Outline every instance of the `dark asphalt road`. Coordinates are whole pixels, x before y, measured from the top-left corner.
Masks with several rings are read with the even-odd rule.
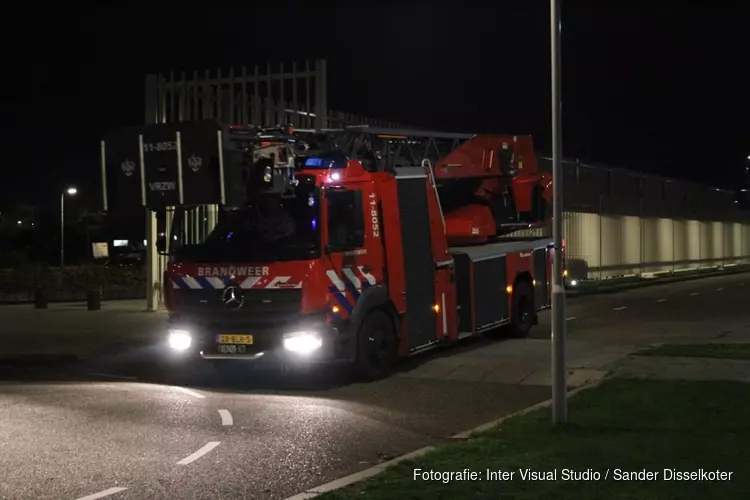
[[[304,377],[299,385],[273,377],[228,388],[215,379],[206,365],[167,363],[156,358],[155,348],[140,348],[118,355],[97,357],[84,362],[0,362],[0,499],[79,499],[109,490],[111,499],[155,499],[284,498],[406,452],[445,440],[455,434],[549,397],[549,387],[451,379],[442,376],[411,378],[410,370],[473,352],[489,351],[504,341],[483,340],[419,357],[407,363],[402,374],[374,384],[352,384],[338,379],[313,380]],[[579,298],[569,301],[567,314],[570,340],[597,346],[626,345],[692,339],[750,328],[750,275],[734,275]],[[534,346],[549,335],[549,314],[544,314],[528,345]],[[189,463],[179,463],[211,443],[212,448]],[[518,349],[519,363],[534,353]],[[134,379],[105,378],[112,375]]]

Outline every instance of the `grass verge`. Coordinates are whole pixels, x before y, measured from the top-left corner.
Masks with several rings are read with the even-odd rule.
[[[716,343],[712,344],[669,344],[652,348],[637,352],[638,355],[655,356],[682,357],[713,358],[750,360],[750,343],[746,344],[738,343]]]
[[[372,478],[323,495],[320,500],[349,499],[464,499],[468,498],[513,499],[598,499],[605,498],[646,500],[667,498],[696,499],[714,498],[745,499],[750,488],[750,468],[744,447],[738,445],[750,438],[750,385],[736,382],[702,382],[613,379],[594,389],[582,392],[571,399],[569,424],[552,428],[547,408],[509,420],[499,428],[467,441],[443,446],[420,458],[400,463]],[[728,481],[665,480],[665,468],[681,472],[720,471],[733,473]],[[480,480],[443,482],[413,478],[415,469],[441,473],[466,470],[478,473]],[[557,480],[539,481],[523,480],[520,472],[527,469],[543,473],[557,471]],[[563,480],[563,470],[600,474],[599,480]],[[624,480],[622,472],[658,472],[655,480]],[[487,470],[513,472],[512,479],[488,480]]]

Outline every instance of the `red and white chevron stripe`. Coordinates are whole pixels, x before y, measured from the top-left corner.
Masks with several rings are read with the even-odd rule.
[[[341,275],[335,270],[330,270],[326,271],[326,275],[334,286],[341,292],[346,292],[346,282],[351,283],[356,290],[361,291],[363,287],[363,282],[367,283],[371,286],[377,284],[377,280],[372,274],[368,273],[363,270],[364,266],[358,266],[355,268],[348,267],[341,270]]]

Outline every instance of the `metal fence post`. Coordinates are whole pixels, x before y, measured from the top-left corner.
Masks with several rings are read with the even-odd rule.
[[[603,276],[603,196],[602,194],[599,195],[598,220],[599,224],[598,241],[598,266],[599,268],[598,279],[602,280]]]
[[[146,240],[146,273],[147,277],[146,282],[147,289],[146,302],[146,309],[149,311],[156,311],[158,307],[156,294],[156,290],[159,282],[158,269],[156,242],[157,229],[156,212],[146,209],[146,225],[147,229]]]
[[[327,65],[325,60],[315,60],[315,111],[315,127],[319,129],[328,127],[328,114],[327,91]]]
[[[698,220],[699,230],[699,244],[698,267],[699,269],[703,267],[703,260],[704,230],[704,224],[702,220]]]
[[[146,311],[153,311],[157,310],[155,291],[157,285],[158,279],[156,239],[156,214],[147,208],[145,209],[146,221]],[[153,124],[158,122],[159,101],[158,97],[159,91],[158,75],[147,75],[145,79],[145,124]]]
[[[676,254],[675,251],[675,246],[677,243],[674,236],[675,231],[674,229],[675,215],[672,215],[672,273],[673,275],[675,270],[675,266],[674,259]]]

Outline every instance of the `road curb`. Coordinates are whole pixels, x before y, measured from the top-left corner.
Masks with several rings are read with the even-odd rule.
[[[489,430],[500,425],[506,421],[515,417],[521,416],[539,409],[548,407],[552,405],[552,398],[536,404],[486,423],[472,429],[462,432],[449,438],[459,440],[471,438],[472,436]],[[610,374],[607,374],[601,378],[587,383],[567,392],[567,397],[569,398],[585,390],[596,388],[598,386],[606,380],[610,378]]]
[[[400,462],[420,457],[435,449],[435,446],[427,446],[366,469],[318,486],[284,499],[285,500],[301,500],[310,499],[364,480],[379,474],[391,466]],[[456,440],[467,439],[478,433],[484,432],[493,428],[512,418],[526,414],[541,408],[551,406],[553,399],[549,399],[473,428],[450,437]],[[610,378],[610,373],[599,379],[588,383],[567,392],[568,398],[586,390],[594,388]]]
[[[387,468],[400,462],[421,456],[435,449],[435,446],[428,446],[411,452],[374,466],[359,472],[351,474],[308,490],[285,499],[283,500],[299,500],[313,498],[328,492],[333,491],[374,476],[382,472]]]
[[[607,284],[605,280],[601,281],[596,285],[582,285],[582,288],[566,287],[566,295],[569,299],[573,299],[595,295],[602,295],[621,292],[640,288],[644,288],[683,282],[694,281],[715,277],[720,277],[746,273],[750,273],[750,267],[744,266],[740,268],[733,268],[721,270],[703,271],[684,271],[687,275],[681,276],[678,273],[674,275],[668,275],[622,283],[617,283]]]

